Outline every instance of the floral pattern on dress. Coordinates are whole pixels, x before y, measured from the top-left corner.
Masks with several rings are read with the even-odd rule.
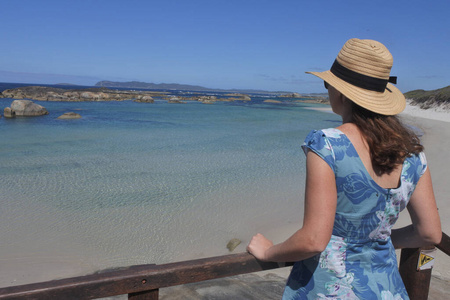
[[[347,272],[345,263],[346,257],[346,244],[343,238],[332,236],[330,242],[320,256],[319,263],[320,268],[326,269],[330,272],[334,273],[335,277],[332,281],[326,283],[325,288],[328,294],[317,293],[318,299],[358,299],[353,292],[351,283],[353,282],[354,274],[350,272]]]
[[[337,129],[325,129],[320,131],[313,130],[308,134],[302,147],[305,153],[312,150],[328,164],[335,174],[337,193],[337,204],[332,236],[326,248],[320,255],[295,263],[284,292],[283,299],[387,299],[392,300],[409,299],[398,270],[396,254],[390,238],[391,230],[401,211],[406,207],[418,181],[428,167],[424,153],[407,157],[403,163],[399,187],[394,189],[383,189],[370,176],[351,142],[344,133]]]
[[[395,295],[395,296],[389,291],[382,291],[381,294],[381,299],[384,300],[402,300],[403,298],[398,294]]]
[[[368,198],[374,191],[368,188],[367,181],[367,175],[360,173],[351,173],[344,177],[340,177],[336,179],[336,182],[338,190],[342,190],[345,194],[353,203],[358,204]]]

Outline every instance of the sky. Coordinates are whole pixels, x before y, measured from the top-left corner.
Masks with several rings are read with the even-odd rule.
[[[403,92],[419,89],[432,90],[450,85],[450,0],[419,0],[370,1],[358,0],[277,0],[122,0],[0,0],[0,82],[50,84],[65,83],[92,85],[101,80],[188,84],[221,89],[250,89],[307,93],[325,92],[322,81],[304,71],[324,71],[329,69],[345,41],[351,38],[374,39],[383,43],[394,56],[394,65],[390,74],[398,77],[397,87]]]

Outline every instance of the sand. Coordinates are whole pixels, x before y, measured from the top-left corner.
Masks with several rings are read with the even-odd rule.
[[[450,231],[450,186],[449,182],[450,174],[450,160],[447,156],[450,145],[450,114],[446,113],[419,112],[415,110],[410,111],[408,109],[402,116],[404,122],[415,126],[421,129],[424,133],[422,138],[422,142],[425,147],[425,152],[431,173],[432,177],[434,191],[440,215],[442,227],[442,231],[449,235]],[[432,274],[446,280],[450,280],[450,257],[437,249],[437,256]],[[403,225],[410,220],[404,212],[397,225]],[[434,116],[442,121],[430,119]],[[446,114],[449,118],[444,118]]]
[[[450,122],[450,110],[445,108],[441,106],[435,107],[425,110],[421,109],[417,106],[409,105],[410,101],[408,101],[405,109],[401,115],[405,115],[423,118],[433,120],[446,122]]]

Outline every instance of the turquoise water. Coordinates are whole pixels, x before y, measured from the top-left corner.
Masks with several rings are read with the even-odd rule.
[[[255,232],[301,222],[304,173],[304,157],[300,146],[309,129],[338,126],[338,116],[303,108],[320,105],[293,103],[288,105],[263,103],[259,101],[230,103],[220,102],[210,105],[193,102],[185,104],[170,104],[160,100],[152,104],[128,102],[36,102],[46,107],[50,115],[30,118],[0,119],[1,138],[0,143],[0,199],[1,207],[0,230],[0,264],[10,260],[25,270],[30,261],[37,261],[57,267],[66,264],[76,265],[66,274],[74,276],[106,268],[146,263],[163,263],[207,256],[227,254],[226,243],[234,236],[244,241],[236,251],[244,251],[246,243]],[[82,115],[82,120],[57,120],[57,116],[72,110]],[[13,99],[1,99],[2,109],[10,104]],[[20,284],[20,274],[16,274],[17,279]]]

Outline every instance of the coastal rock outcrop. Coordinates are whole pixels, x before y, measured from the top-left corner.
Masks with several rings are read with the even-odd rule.
[[[297,93],[292,93],[288,94],[281,95],[278,97],[293,98],[301,98],[302,96],[301,94]]]
[[[45,107],[44,107],[29,100],[14,100],[11,104],[11,106],[8,111],[8,113],[11,117],[15,115],[16,116],[37,116],[46,115],[49,113],[48,112]]]
[[[149,103],[154,103],[154,101],[153,97],[152,97],[148,95],[140,95],[138,96],[137,96],[135,100],[134,101],[134,102]]]
[[[66,113],[65,113],[57,118],[58,119],[80,119],[81,117],[81,115],[77,113],[72,112],[68,112]]]
[[[129,91],[113,90],[105,88],[70,89],[36,86],[27,86],[18,88],[5,90],[0,94],[0,98],[26,99],[30,99],[42,101],[69,101],[73,102],[80,101],[119,101],[136,99],[139,102],[151,102],[153,96],[160,97],[164,96],[166,92],[142,91]]]
[[[178,103],[178,104],[182,103],[183,104],[187,102],[181,101],[182,100],[178,97],[172,96],[174,97],[170,97],[168,101],[168,103]]]
[[[232,97],[228,99],[235,101],[233,100],[247,101],[251,101],[251,97],[245,94],[233,93],[232,94],[228,94],[224,95],[227,96]]]
[[[0,93],[0,98],[25,99],[44,101],[68,101],[72,102],[85,101],[118,101],[131,100],[142,103],[153,103],[155,98],[168,100],[169,103],[186,103],[183,101],[198,101],[204,103],[213,103],[217,101],[229,102],[236,101],[252,101],[249,95],[238,93],[225,94],[224,97],[219,98],[214,95],[198,95],[202,93],[186,93],[194,95],[188,96],[182,96],[183,93],[174,95],[169,92],[161,91],[147,91],[125,90],[114,90],[103,87],[92,88],[68,89],[43,86],[26,86],[21,88],[7,89]]]
[[[270,99],[266,99],[268,100],[264,100],[263,103],[279,103],[277,104],[282,103],[284,103],[282,101]]]
[[[197,101],[207,104],[211,104],[218,100],[216,96],[208,95],[204,95],[206,96],[201,96],[197,98]]]

